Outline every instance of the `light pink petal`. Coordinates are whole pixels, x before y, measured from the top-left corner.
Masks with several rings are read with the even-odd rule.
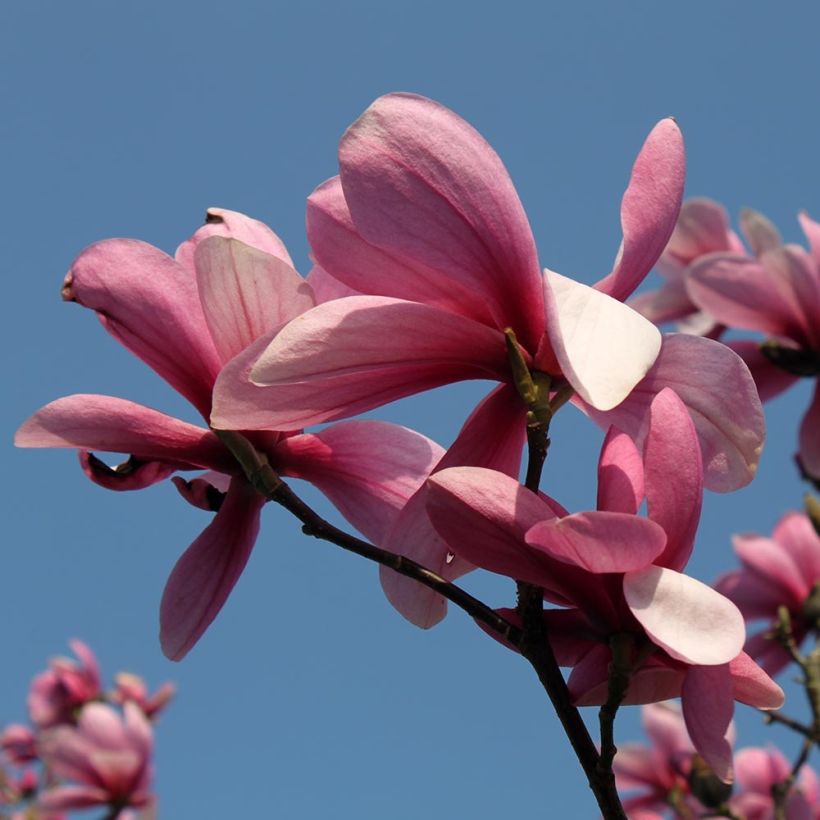
[[[691,300],[682,279],[665,281],[658,290],[640,293],[629,300],[626,304],[650,321],[658,325],[688,317],[698,310]]]
[[[704,486],[717,492],[728,492],[748,484],[754,476],[765,435],[764,417],[755,386],[748,369],[739,356],[722,344],[709,339],[681,334],[666,334],[656,363],[623,403],[609,412],[601,413],[582,401],[573,400],[605,430],[613,424],[632,437],[642,446],[647,432],[648,410],[654,397],[665,387],[671,387],[683,401],[692,417],[701,447],[704,469]]]
[[[95,655],[88,645],[79,639],[73,639],[69,641],[69,646],[80,661],[84,673],[95,687],[101,686],[101,675],[99,665]]]
[[[353,290],[346,295],[357,293],[393,297],[427,304],[492,325],[493,317],[482,291],[471,282],[466,284],[400,252],[395,252],[389,247],[371,243],[362,238],[351,216],[342,188],[341,178],[337,176],[320,185],[307,200],[307,232],[313,254],[318,264],[327,271],[324,277],[332,277],[342,286]]]
[[[498,328],[512,327],[527,350],[534,350],[544,331],[544,304],[536,251],[526,215],[503,163],[482,136],[453,112],[431,100],[410,94],[391,94],[377,99],[343,135],[339,155],[343,192],[357,230],[365,240],[408,262],[419,264],[483,296]]]
[[[816,263],[820,266],[820,223],[814,221],[805,211],[798,213],[798,220],[808,242],[811,253]]]
[[[703,473],[700,449],[694,424],[681,399],[667,387],[657,394],[650,407],[649,429],[644,450],[647,506],[648,516],[665,530],[667,537],[666,548],[654,563],[680,571],[686,566],[693,547],[700,516],[703,492]]]
[[[811,403],[801,422],[799,434],[799,455],[802,468],[812,478],[820,481],[820,379],[817,379]]]
[[[219,612],[246,565],[259,530],[260,511],[265,502],[243,479],[235,478],[222,506],[212,522],[180,557],[169,578],[163,594],[160,612],[160,638],[163,651],[170,660],[181,660],[196,643]]]
[[[554,295],[554,314],[548,298],[548,333],[552,349],[565,377],[582,398],[596,409],[606,411],[621,403],[654,363],[661,346],[661,334],[653,324],[629,307],[601,292],[546,269],[544,275],[545,288]]]
[[[692,666],[687,672],[682,691],[682,707],[687,730],[695,748],[719,779],[727,783],[733,781],[732,748],[728,739],[734,708],[734,700],[728,663],[716,666]]]
[[[82,738],[97,747],[104,749],[116,750],[127,748],[129,745],[123,722],[119,714],[109,704],[93,702],[85,705],[81,710],[77,725]]]
[[[779,232],[772,222],[764,214],[749,208],[743,208],[740,214],[740,227],[748,241],[754,255],[758,257],[768,251],[776,249],[782,246],[782,239]]]
[[[93,785],[63,785],[46,788],[39,796],[37,800],[38,809],[42,812],[57,812],[88,808],[107,804],[109,800],[109,794],[107,790]]]
[[[129,745],[141,753],[144,760],[148,760],[153,750],[153,733],[150,721],[141,708],[135,703],[130,701],[123,704],[123,714],[125,730],[129,740]]]
[[[508,369],[504,340],[500,332],[471,320],[424,305],[383,297],[359,296],[323,303],[294,320],[273,338],[263,352],[255,345],[228,364],[215,389],[212,425],[228,429],[264,429],[291,430],[360,413],[396,399],[451,382],[476,378],[505,379]],[[260,389],[247,385],[247,372],[254,383],[271,389]]]
[[[458,436],[435,469],[440,470],[450,466],[473,466],[494,469],[513,477],[518,477],[525,434],[525,409],[515,390],[504,385],[493,390],[468,418]],[[406,556],[449,580],[454,580],[472,569],[473,565],[452,551],[433,526],[426,511],[427,493],[422,489],[413,497],[394,523],[384,540],[383,546],[392,552]],[[404,617],[421,628],[430,628],[444,618],[448,602],[438,593],[389,569],[380,567],[380,577],[383,589],[388,599]]]
[[[793,609],[799,608],[809,593],[811,584],[803,575],[790,554],[778,543],[771,539],[755,535],[737,535],[732,538],[734,550],[744,565],[761,578],[767,579],[772,586],[779,588],[782,600],[778,602]]]
[[[354,295],[362,295],[359,291],[349,287],[334,277],[318,265],[314,265],[306,278],[307,283],[313,291],[316,303],[318,304],[336,299]]]
[[[15,436],[15,446],[42,448],[49,447],[87,449],[132,454],[143,460],[155,460],[230,471],[233,467],[231,456],[212,432],[166,415],[160,412],[126,400],[108,396],[78,394],[54,401],[40,409],[19,428]]]
[[[327,496],[353,526],[375,543],[380,544],[401,510],[425,481],[444,453],[443,448],[423,435],[401,426],[379,421],[351,421],[330,426],[317,434],[304,434],[285,438],[277,444],[274,459],[274,467],[282,474],[311,482]]]
[[[747,748],[739,751],[735,758],[738,784],[747,790],[771,796],[771,788],[776,784],[781,783],[789,777],[791,767],[788,761],[780,751],[774,747],[764,748]]]
[[[81,468],[88,478],[98,485],[114,491],[130,491],[143,489],[166,479],[179,469],[189,465],[156,461],[142,461],[130,455],[126,460],[112,467],[89,451],[79,450],[78,455]]]
[[[212,207],[207,210],[204,224],[187,240],[180,245],[176,252],[176,260],[191,272],[195,272],[194,257],[197,246],[204,240],[212,236],[218,236],[232,238],[275,257],[292,267],[293,263],[282,240],[265,224],[238,212]]]
[[[564,518],[540,522],[527,531],[525,538],[529,545],[543,550],[553,558],[594,573],[619,573],[640,569],[651,563],[654,558],[662,552],[666,543],[666,536],[662,528],[652,521],[627,513],[594,511],[574,514]]]
[[[313,307],[315,300],[310,287],[288,263],[234,239],[215,236],[199,242],[194,257],[198,288],[206,320],[215,344],[223,362],[228,361],[263,335]]]
[[[692,743],[687,732],[680,707],[677,703],[667,702],[648,704],[642,710],[642,725],[647,735],[664,758],[674,759],[689,753],[693,751]]]
[[[211,389],[220,367],[220,360],[207,327],[193,275],[170,257],[147,243],[128,239],[113,239],[96,243],[85,249],[75,261],[64,283],[63,296],[95,311],[108,332],[152,368],[198,408],[206,419],[210,408]]]
[[[765,402],[792,386],[799,379],[773,364],[762,352],[760,346],[757,342],[745,340],[730,340],[726,344],[742,358],[748,367],[753,378],[761,401]]]
[[[741,652],[745,639],[745,627],[742,615],[735,604],[708,586],[692,578],[664,567],[652,566],[625,574],[623,584],[624,594],[629,608],[654,642],[663,648],[674,658],[691,664],[712,665],[727,663]]]
[[[774,529],[772,536],[793,559],[799,568],[803,577],[810,586],[816,581],[820,579],[820,537],[806,514],[795,512],[788,512],[780,519]]]
[[[741,652],[737,657],[730,661],[729,668],[732,679],[733,693],[735,700],[754,707],[767,710],[781,708],[785,700],[783,690],[745,652]]]
[[[632,439],[612,426],[608,431],[601,450],[598,465],[598,478],[597,509],[602,510],[636,514],[644,498],[644,467],[642,458]]]
[[[682,136],[676,123],[671,117],[659,122],[649,134],[634,164],[630,180],[621,204],[621,220],[623,239],[613,271],[597,284],[596,288],[622,302],[636,289],[664,250],[675,226],[681,205],[685,174],[685,156]]]

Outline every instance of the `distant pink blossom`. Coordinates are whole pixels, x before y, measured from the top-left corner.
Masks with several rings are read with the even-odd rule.
[[[809,518],[801,512],[789,512],[779,520],[770,538],[753,534],[736,535],[733,540],[735,551],[743,564],[742,568],[723,575],[716,583],[716,588],[736,603],[747,621],[767,621],[763,630],[751,636],[746,645],[746,651],[759,662],[769,674],[776,675],[791,662],[791,655],[770,635],[778,617],[778,607],[785,606],[789,613],[794,637],[798,645],[812,632],[816,630],[820,621],[820,539]]]
[[[175,694],[176,688],[172,683],[166,683],[162,685],[153,693],[149,694],[146,684],[142,678],[131,673],[121,672],[114,677],[115,687],[109,695],[111,702],[122,704],[129,702],[135,703],[149,719],[156,717],[168,704]]]
[[[78,660],[61,657],[51,659],[48,670],[37,675],[32,682],[28,697],[28,709],[31,720],[40,729],[48,728],[59,724],[75,723],[77,711],[85,704],[100,697],[102,693],[99,667],[96,658],[88,646],[76,638],[69,643]]]
[[[213,386],[221,370],[230,368],[239,353],[262,342],[285,323],[300,316],[317,302],[310,286],[294,269],[282,241],[265,225],[235,212],[211,208],[206,225],[178,248],[175,259],[141,241],[114,238],[91,245],[75,261],[64,284],[64,297],[95,311],[106,330],[189,400],[209,423]],[[217,515],[179,559],[166,585],[160,612],[162,648],[168,657],[179,660],[190,650],[219,612],[244,568],[257,536],[264,499],[246,480],[231,452],[207,426],[197,426],[123,399],[95,395],[77,395],[60,399],[39,410],[17,430],[17,446],[78,448],[84,472],[95,482],[114,490],[142,489],[179,471],[206,470],[190,481],[174,478],[184,499]],[[364,535],[378,542],[442,456],[443,450],[424,436],[402,427],[376,421],[356,421],[329,427],[316,434],[267,430],[248,434],[279,473],[313,482]],[[112,470],[88,450],[132,453],[127,462]]]
[[[0,747],[9,761],[15,765],[22,766],[37,759],[37,746],[36,735],[29,727],[19,724],[10,724],[0,734]]]

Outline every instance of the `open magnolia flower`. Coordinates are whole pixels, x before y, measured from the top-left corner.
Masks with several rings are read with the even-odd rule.
[[[89,247],[75,261],[64,285],[64,297],[94,310],[107,330],[190,401],[208,422],[214,384],[222,368],[254,341],[315,306],[312,288],[296,272],[280,239],[263,224],[234,212],[211,209],[205,226],[179,247],[175,259],[145,243],[128,239],[105,240]],[[212,431],[120,398],[96,395],[76,395],[57,400],[39,410],[19,428],[14,442],[21,447],[67,447],[80,449],[83,468],[92,480],[114,490],[141,489],[184,469],[209,471],[190,482],[174,477],[181,494],[194,505],[217,512],[213,520],[176,563],[165,589],[160,612],[162,648],[171,659],[183,658],[216,616],[243,570],[257,536],[264,498],[253,489],[228,449]],[[424,436],[402,427],[376,421],[357,421],[332,426],[316,434],[281,433],[271,430],[249,435],[279,473],[308,480],[325,493],[351,523],[372,540],[381,541],[398,513],[443,456],[443,450]],[[87,450],[133,454],[125,464],[112,470]]]
[[[743,616],[734,604],[714,589],[682,573],[693,547],[702,501],[702,466],[694,426],[680,398],[667,388],[652,401],[644,459],[628,436],[612,428],[600,454],[597,511],[569,514],[554,500],[531,492],[512,479],[487,469],[451,468],[430,478],[428,509],[433,524],[452,551],[475,565],[541,587],[547,600],[564,608],[544,611],[546,630],[559,664],[574,667],[567,684],[577,705],[598,705],[606,702],[614,647],[629,656],[629,684],[624,703],[648,703],[681,696],[685,723],[696,749],[721,779],[731,779],[731,752],[727,737],[735,699],[764,709],[778,708],[783,703],[783,691],[742,651],[745,635]],[[645,497],[648,517],[636,515]],[[515,622],[515,611],[503,611],[504,616]]]
[[[496,379],[514,391],[504,332],[513,329],[527,368],[550,376],[553,388],[568,387],[583,410],[606,428],[613,423],[641,441],[651,398],[667,384],[677,390],[694,415],[711,489],[731,490],[750,481],[760,452],[763,431],[761,411],[748,370],[734,354],[711,340],[684,338],[665,341],[649,322],[622,303],[640,283],[663,250],[675,224],[683,188],[684,160],[681,133],[672,119],[662,120],[651,132],[637,158],[620,210],[624,237],[612,271],[592,288],[540,267],[531,230],[511,180],[497,154],[468,123],[435,101],[408,94],[391,94],[377,100],[345,133],[339,149],[340,175],[319,186],[308,202],[308,235],[322,281],[334,279],[361,294],[320,304],[238,358],[217,380],[212,424],[226,429],[297,429],[307,424],[343,418],[423,390],[463,379]],[[499,421],[488,412],[483,420],[488,437],[499,429]]]

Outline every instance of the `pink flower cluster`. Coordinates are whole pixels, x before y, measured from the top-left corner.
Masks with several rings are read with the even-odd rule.
[[[52,659],[48,669],[35,677],[29,690],[28,709],[31,725],[11,724],[0,733],[0,816],[15,820],[62,820],[66,811],[107,806],[110,817],[120,820],[147,820],[155,816],[155,800],[151,792],[153,740],[152,723],[174,695],[174,686],[167,683],[150,695],[142,678],[129,673],[117,675],[112,691],[103,691],[98,663],[90,649],[78,639],[70,642],[77,660],[60,657]]]

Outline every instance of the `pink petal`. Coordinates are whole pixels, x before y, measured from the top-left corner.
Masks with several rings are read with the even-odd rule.
[[[685,284],[682,280],[671,280],[666,282],[656,291],[643,292],[631,298],[627,304],[650,321],[658,325],[688,317],[698,310],[689,297]]]
[[[211,389],[220,367],[220,361],[206,324],[195,282],[191,273],[161,251],[143,242],[127,239],[114,239],[96,243],[85,249],[75,261],[64,283],[63,294],[65,299],[75,301],[95,311],[105,328],[122,344],[152,368],[198,408],[207,419],[210,407]]]
[[[199,293],[209,330],[223,362],[228,361],[262,336],[308,310],[316,304],[310,287],[288,263],[234,239],[215,236],[199,242],[194,257]]]
[[[666,543],[666,536],[662,528],[650,520],[637,517],[633,514],[617,512],[593,512],[574,514],[564,518],[540,522],[527,531],[525,538],[529,545],[543,550],[553,558],[594,573],[614,573],[627,572],[643,568],[662,552]]]
[[[274,465],[282,474],[311,482],[326,495],[352,525],[369,539],[380,544],[401,510],[425,481],[444,453],[443,448],[421,434],[401,426],[379,421],[351,421],[330,426],[318,433],[298,435],[283,439],[276,446]]]
[[[641,447],[647,431],[647,411],[654,397],[665,387],[671,387],[683,401],[692,417],[699,439],[703,458],[705,487],[715,491],[726,492],[747,485],[754,476],[765,435],[764,417],[755,386],[747,367],[737,355],[721,343],[708,339],[680,334],[666,334],[655,365],[621,405],[604,414],[577,399],[573,400],[604,429],[614,425],[632,437]]]
[[[424,305],[382,297],[358,296],[324,303],[297,318],[276,335],[263,352],[255,345],[231,362],[215,387],[212,425],[229,429],[264,429],[291,430],[356,414],[396,399],[453,381],[476,378],[504,379],[508,370],[504,340],[501,333],[471,320]],[[246,383],[248,370],[254,383],[271,389],[254,388]]]
[[[637,744],[619,744],[616,756],[613,762],[613,770],[619,790],[637,789],[647,786],[656,786],[664,773],[658,769],[657,762],[651,750],[645,746]]]
[[[760,577],[767,580],[772,587],[777,587],[780,593],[781,599],[778,604],[786,605],[791,609],[799,609],[809,593],[812,581],[805,578],[789,553],[778,543],[771,539],[755,535],[737,535],[732,538],[735,552],[746,567]]]
[[[806,236],[812,256],[817,264],[820,265],[820,223],[815,221],[805,212],[800,212],[798,216],[798,220],[803,231]]]
[[[110,795],[107,790],[96,786],[88,785],[60,785],[46,788],[39,796],[37,800],[37,807],[42,812],[57,812],[88,808],[108,804]]]
[[[664,649],[674,658],[691,664],[712,665],[727,663],[741,652],[745,639],[745,625],[740,611],[731,601],[701,582],[667,568],[651,566],[625,575],[623,582],[624,595],[629,608],[653,641]]]
[[[630,181],[621,203],[621,220],[623,240],[613,271],[596,285],[597,289],[621,301],[625,300],[643,280],[663,251],[675,227],[682,200],[685,173],[685,159],[683,141],[679,128],[671,117],[659,122],[649,134],[634,164]]]
[[[740,226],[748,241],[754,255],[758,257],[767,252],[782,247],[782,240],[779,232],[770,220],[761,213],[749,208],[743,208],[740,214]]]
[[[282,240],[265,224],[238,212],[213,207],[207,209],[205,223],[191,237],[180,245],[176,252],[176,261],[191,272],[195,272],[194,257],[197,246],[208,237],[219,236],[232,238],[275,257],[293,268],[293,263]]]
[[[737,570],[723,575],[713,584],[717,590],[735,603],[739,608],[747,620],[774,617],[777,608],[787,597],[779,586],[768,578],[761,577],[746,570]]]
[[[780,544],[786,552],[792,557],[809,586],[820,579],[820,536],[815,530],[808,516],[803,513],[788,512],[778,522],[773,531],[772,538]]]
[[[48,447],[88,449],[112,452],[128,452],[143,460],[158,460],[180,465],[192,465],[228,472],[235,468],[230,455],[212,432],[135,403],[109,396],[79,394],[56,400],[40,409],[19,428],[15,436],[15,446],[42,448]]]
[[[187,467],[188,465],[155,461],[142,461],[131,456],[113,468],[89,451],[79,450],[78,455],[81,468],[91,481],[101,486],[114,491],[130,491],[143,489],[166,479],[179,469]]]
[[[789,777],[791,766],[785,757],[778,749],[771,747],[766,749],[760,748],[747,748],[739,751],[736,757],[737,780],[738,784],[747,790],[770,796],[772,786],[781,783]]]
[[[695,748],[719,779],[727,783],[733,781],[732,749],[727,737],[729,732],[734,710],[734,701],[728,663],[717,666],[691,666],[683,683],[682,698],[683,713],[689,735]]]
[[[772,634],[772,630],[768,628],[761,632],[750,636],[745,645],[744,651],[758,663],[763,671],[770,676],[776,676],[792,663],[793,659],[790,653],[785,650],[777,641]],[[799,646],[804,636],[795,635],[796,642]]]
[[[552,349],[565,377],[582,398],[596,409],[606,411],[621,403],[654,363],[661,346],[661,334],[654,325],[629,307],[601,292],[556,273],[545,270],[544,286],[554,294],[554,314],[552,310],[552,301],[548,299],[548,333]]]
[[[802,468],[809,476],[816,480],[820,480],[820,379],[817,379],[811,403],[801,422],[799,434],[799,455]]]
[[[318,265],[314,265],[305,280],[310,286],[314,293],[316,304],[353,295],[361,295],[360,292],[349,287],[331,275]]]
[[[693,547],[701,510],[703,490],[703,473],[700,450],[694,425],[682,401],[671,389],[666,388],[657,394],[650,407],[649,430],[645,445],[646,494],[648,516],[665,530],[667,537],[666,548],[654,563],[680,571],[686,566]]]
[[[168,580],[162,598],[160,613],[160,639],[164,654],[171,660],[181,660],[197,642],[221,609],[246,565],[259,530],[260,511],[265,502],[243,479],[235,478],[232,482],[224,503],[212,522],[198,537],[178,560]]]
[[[598,465],[598,480],[597,509],[602,510],[636,514],[644,498],[644,465],[640,454],[631,438],[612,426],[608,431],[601,450]]]
[[[350,295],[357,293],[393,297],[427,304],[492,325],[493,319],[482,291],[471,284],[465,285],[435,269],[390,248],[378,246],[363,239],[352,219],[339,177],[334,177],[318,187],[308,199],[307,216],[307,229],[312,251],[319,265],[343,287],[351,289]]]
[[[488,143],[470,125],[444,106],[422,97],[406,94],[390,94],[375,101],[343,136],[339,154],[343,192],[357,230],[365,240],[412,264],[419,264],[483,296],[499,329],[511,326],[526,349],[534,350],[544,331],[543,297],[536,251],[528,221],[504,165]]]
[[[469,417],[455,441],[435,468],[441,470],[451,466],[473,466],[494,469],[513,477],[518,477],[525,434],[525,409],[515,390],[503,384],[491,392]],[[473,569],[473,565],[452,551],[433,526],[426,511],[427,496],[423,488],[410,501],[398,517],[384,539],[383,546],[392,552],[406,556],[451,581]],[[406,618],[421,628],[430,628],[446,616],[447,601],[438,593],[382,566],[380,573],[382,587],[391,604]]]
[[[680,707],[676,703],[663,702],[646,705],[642,711],[642,725],[647,735],[664,758],[669,759],[678,758],[693,751],[692,743],[687,732]]]
[[[193,506],[211,512],[216,512],[222,504],[230,482],[230,476],[212,471],[209,471],[190,480],[186,480],[179,476],[175,476],[172,481],[181,496]]]
[[[754,380],[761,401],[765,402],[792,386],[799,379],[773,364],[761,351],[760,344],[756,342],[744,340],[731,340],[726,344],[741,357],[747,365]]]
[[[733,693],[735,700],[757,708],[768,710],[782,708],[785,698],[783,691],[745,652],[741,653],[729,663],[729,669],[732,677]]]

